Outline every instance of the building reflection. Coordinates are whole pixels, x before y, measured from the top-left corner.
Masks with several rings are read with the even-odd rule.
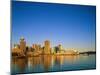
[[[50,55],[40,55],[42,56],[34,57],[29,57],[27,61],[28,61],[28,65],[27,63],[29,70],[31,67],[36,68],[36,66],[41,65],[43,66],[45,71],[48,71],[51,65],[52,56]],[[38,68],[39,68],[39,67],[38,66]]]
[[[40,64],[44,67],[45,73],[47,70],[48,72],[52,64],[54,67],[55,65],[59,66],[60,69],[60,67],[64,62],[64,56],[60,56],[46,55],[40,55],[42,56],[34,57],[29,57],[28,60],[28,67],[32,66],[30,67],[36,67],[36,65],[40,65]],[[39,67],[38,66],[38,68],[39,68]]]
[[[64,56],[58,56],[60,55],[56,56],[52,56],[52,63],[53,61],[52,65],[59,64],[57,65],[62,65],[64,61]]]
[[[60,65],[62,65],[64,61],[64,57],[62,56],[56,56],[56,58],[58,61]]]
[[[38,57],[28,57],[27,59],[28,65],[31,65],[33,67],[37,65],[41,64],[41,57],[40,56]]]
[[[68,55],[70,56],[56,55],[41,55],[39,56],[34,57],[30,57],[19,59],[21,58],[16,58],[12,59],[12,65],[13,63],[14,67],[17,67],[15,66],[16,64],[19,70],[18,69],[18,73],[24,73],[27,69],[29,73],[30,72],[36,72],[34,71],[38,72],[42,65],[43,68],[42,68],[44,72],[46,72],[50,71],[51,68],[56,67],[58,71],[59,70],[60,70],[64,63],[65,65],[65,63],[69,64],[69,65],[74,63],[78,61],[78,56]]]
[[[43,55],[42,58],[43,62],[42,60],[43,67],[44,65],[44,70],[47,71],[49,71],[49,69],[51,65],[52,56],[50,55]]]
[[[52,58],[52,68],[56,67],[55,68],[55,72],[56,70],[59,71],[60,71],[61,68],[64,62],[64,56],[57,55],[59,56],[53,55]]]
[[[27,60],[22,58],[18,59],[14,58],[12,58],[12,60],[11,64],[13,64],[12,67],[14,67],[15,70],[17,70],[22,73],[24,72],[27,64]],[[15,65],[16,65],[16,66],[15,67]]]
[[[76,56],[72,55],[67,55],[69,56],[64,56],[64,60],[69,64],[75,64],[76,61],[77,63],[79,56],[80,55],[74,55]]]

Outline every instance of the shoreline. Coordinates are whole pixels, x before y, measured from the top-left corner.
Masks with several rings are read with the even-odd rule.
[[[41,54],[34,56],[26,56],[28,55],[24,56],[12,56],[12,58],[24,58],[29,57],[33,57],[46,56],[72,56],[85,55],[92,55],[97,53],[91,53],[93,54],[89,53],[91,54],[86,54],[82,53],[84,54]]]

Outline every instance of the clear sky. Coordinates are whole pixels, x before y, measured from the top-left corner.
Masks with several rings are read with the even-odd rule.
[[[25,39],[27,43],[27,45],[31,45],[31,44],[35,43],[43,45],[44,41],[46,40],[50,40],[51,42],[51,46],[53,47],[59,44],[62,44],[64,48],[95,48],[95,36],[96,14],[96,7],[94,6],[89,6],[77,5],[59,4],[42,3],[30,2],[23,2],[13,1],[12,4],[12,44],[17,43],[19,43],[19,40],[22,35]]]

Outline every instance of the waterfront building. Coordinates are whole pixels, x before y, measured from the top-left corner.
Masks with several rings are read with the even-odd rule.
[[[14,48],[20,48],[19,44],[14,44]]]
[[[36,51],[39,51],[39,45],[35,44],[35,47]]]
[[[67,50],[65,53],[65,54],[70,55],[76,55],[80,53],[76,50]]]
[[[62,49],[62,45],[60,43],[58,46],[59,51],[63,50]]]
[[[21,49],[24,53],[26,50],[26,42],[24,38],[22,36],[20,39],[20,51]]]
[[[12,48],[12,52],[13,54],[17,54],[21,52],[21,51],[18,44],[14,44],[14,48]]]
[[[41,49],[41,45],[35,44],[33,44],[32,47],[32,49],[36,50],[34,51],[39,51]]]
[[[59,50],[58,46],[55,46],[54,49],[54,53],[57,53]]]
[[[54,52],[58,54],[62,54],[66,51],[65,50],[64,51],[61,44],[57,45],[59,46],[54,47]]]
[[[37,50],[35,48],[35,44],[33,44],[32,47],[33,50]]]
[[[39,51],[41,51],[41,45],[39,43],[38,48],[39,46]]]
[[[44,43],[44,54],[50,54],[51,53],[50,46],[50,41],[48,40],[47,39]]]

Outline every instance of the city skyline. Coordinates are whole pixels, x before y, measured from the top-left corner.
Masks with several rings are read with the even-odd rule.
[[[17,43],[18,43],[18,41],[21,36],[25,37],[25,39],[28,45],[35,43],[43,44],[43,41],[48,40],[52,41],[51,42],[52,47],[58,45],[58,44],[62,44],[64,47],[65,48],[94,48],[95,50],[95,24],[96,24],[95,20],[96,14],[96,10],[95,6],[90,6],[68,5],[60,4],[62,5],[55,4],[43,3],[31,2],[33,3],[27,2],[29,3],[23,2],[19,2],[17,1],[12,3],[12,44]],[[59,10],[60,8],[60,12]],[[73,6],[75,7],[72,7]]]
[[[69,47],[65,48],[64,49],[63,44],[59,43],[54,46],[51,45],[51,41],[50,40],[46,40],[41,43],[43,44],[37,43],[33,43],[30,45],[28,45],[24,37],[21,37],[19,40],[19,42],[14,44],[12,47],[12,49],[19,47],[20,47],[20,50],[26,50],[27,46],[29,48],[35,48],[36,47],[37,52],[39,47],[42,48],[44,48],[45,51],[48,51],[50,49],[52,51],[57,47],[59,47],[60,50],[69,51],[69,50],[73,50],[74,52],[74,50],[80,52],[91,52],[91,49],[93,48],[67,48]],[[94,52],[95,52],[94,48],[93,51]]]

